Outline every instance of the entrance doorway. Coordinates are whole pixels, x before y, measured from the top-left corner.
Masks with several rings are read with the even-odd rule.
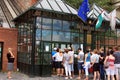
[[[2,61],[3,49],[3,42],[0,42],[0,72],[2,69]]]

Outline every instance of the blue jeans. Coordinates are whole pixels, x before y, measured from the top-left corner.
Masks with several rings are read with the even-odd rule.
[[[105,80],[105,72],[104,67],[101,63],[100,66],[100,78],[103,80]]]

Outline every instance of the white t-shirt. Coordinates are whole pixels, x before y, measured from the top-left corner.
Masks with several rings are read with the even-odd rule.
[[[61,56],[60,57],[59,52],[58,52],[54,55],[52,56],[55,57],[55,61],[63,61],[63,55]]]
[[[84,52],[82,51],[80,51],[78,55],[79,57],[80,55],[80,59],[78,59],[78,62],[85,62],[83,61],[84,57]]]
[[[91,62],[94,62],[94,59],[96,59],[95,63],[99,63],[99,59],[100,55],[96,54],[92,54],[91,58]]]
[[[69,62],[71,55],[68,53],[64,53],[63,58],[64,56],[65,64],[69,63]]]

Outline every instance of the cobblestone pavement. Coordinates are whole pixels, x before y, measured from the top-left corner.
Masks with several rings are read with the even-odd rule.
[[[0,80],[65,80],[64,77],[59,77],[55,75],[53,75],[50,77],[37,77],[39,76],[33,77],[29,77],[28,75],[18,72],[13,72],[12,75],[12,79],[7,79],[6,74],[7,76],[7,73],[1,72],[0,73]],[[76,77],[78,76],[74,75],[76,76],[71,80],[77,80]],[[88,79],[91,80],[93,79]],[[69,78],[69,80],[70,80],[70,79]]]

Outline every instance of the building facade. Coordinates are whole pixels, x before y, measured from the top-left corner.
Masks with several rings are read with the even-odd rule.
[[[7,62],[7,56],[6,55],[8,52],[8,48],[12,48],[13,49],[13,53],[15,56],[15,61],[14,66],[15,64],[14,69],[15,71],[17,68],[17,29],[13,29],[3,28],[0,27],[0,70],[5,71],[7,70],[7,64],[8,60]]]

